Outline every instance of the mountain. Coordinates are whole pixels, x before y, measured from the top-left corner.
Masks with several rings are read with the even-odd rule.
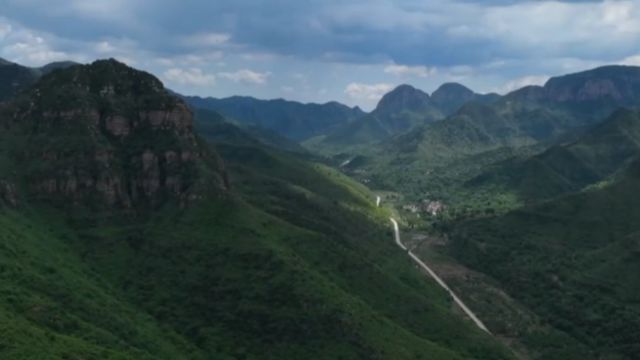
[[[501,216],[477,218],[452,224],[450,251],[459,260],[471,267],[490,275],[499,281],[501,287],[556,327],[568,333],[592,349],[592,353],[581,355],[567,351],[565,358],[601,358],[636,359],[639,350],[637,341],[640,325],[639,289],[637,281],[640,225],[638,221],[640,205],[637,189],[640,185],[640,162],[635,161],[617,180],[607,186],[563,197],[533,206],[528,206]]]
[[[332,154],[341,154],[345,157],[368,156],[369,162],[354,171],[366,175],[365,179],[372,179],[377,186],[410,192],[416,195],[433,191],[433,187],[453,182],[464,188],[464,183],[489,170],[475,164],[489,165],[506,160],[505,155],[515,152],[530,156],[551,146],[573,141],[590,128],[599,124],[622,106],[639,106],[631,92],[623,89],[635,89],[639,68],[614,66],[595,69],[590,71],[551,79],[545,87],[529,86],[488,103],[473,101],[464,105],[455,113],[440,121],[420,126],[372,146],[347,147],[336,144],[330,147],[323,143],[310,145],[310,149],[320,149]],[[617,93],[626,95],[622,97],[612,96],[607,92],[588,92],[594,80],[615,85]],[[560,88],[573,90],[577,93],[572,97],[554,97],[549,94],[557,94]],[[469,91],[453,86],[463,93],[469,95]],[[525,181],[529,177],[523,176],[521,180]],[[530,189],[537,188],[531,183]]]
[[[416,112],[414,113],[428,112],[432,110],[432,106],[430,96],[426,93],[409,85],[404,84],[398,86],[380,99],[374,112],[382,116],[386,115],[389,116],[405,112]]]
[[[500,96],[496,94],[481,95],[476,93],[460,84],[454,83],[446,83],[441,86],[430,96],[426,93],[409,85],[400,85],[382,97],[377,106],[371,113],[361,118],[333,129],[328,133],[305,142],[306,146],[316,151],[331,153],[338,153],[350,148],[360,148],[389,139],[443,119],[459,110],[466,104],[474,102],[484,104],[490,104],[498,100]]]
[[[447,156],[436,148],[440,145],[450,152],[463,154],[476,153],[501,146],[511,146],[551,140],[571,131],[594,125],[604,120],[620,107],[631,106],[640,106],[640,67],[616,66],[608,66],[580,73],[551,78],[544,87],[529,86],[515,91],[493,102],[481,105],[477,102],[464,106],[444,121],[414,129],[414,134],[392,140],[391,146],[402,144],[415,149],[426,148],[421,155],[426,153]],[[470,98],[471,91],[456,85],[447,85],[445,88],[463,98]],[[407,139],[422,139],[422,144],[407,141]],[[438,95],[442,99],[446,96]]]
[[[55,70],[60,69],[64,69],[75,65],[79,65],[80,64],[72,61],[59,61],[57,62],[53,62],[46,65],[37,69],[40,75],[45,75]]]
[[[455,113],[465,104],[473,101],[486,104],[497,101],[501,96],[497,94],[478,94],[463,85],[456,83],[445,83],[438,88],[431,96],[431,101],[446,115],[450,115]]]
[[[9,62],[3,59],[0,59],[0,83],[0,102],[11,98],[21,90],[34,82],[37,78],[37,74],[32,69]]]
[[[622,109],[614,113],[609,119],[593,128],[574,142],[554,146],[542,153],[533,157],[524,159],[512,159],[487,170],[481,175],[470,181],[469,185],[475,187],[498,186],[506,191],[514,191],[521,197],[529,201],[543,199],[560,195],[565,193],[578,191],[587,186],[592,185],[604,180],[622,170],[632,161],[640,156],[640,112]]]
[[[150,75],[126,67],[113,60],[96,62],[89,66],[72,66],[68,71],[56,72],[55,76],[45,76],[31,88],[28,95],[20,97],[2,110],[13,141],[12,147],[6,149],[12,159],[19,159],[14,169],[23,169],[21,182],[27,184],[29,195],[67,203],[70,199],[91,209],[99,209],[104,207],[133,208],[139,205],[152,206],[163,203],[166,198],[174,198],[182,204],[194,195],[186,190],[191,189],[199,163],[208,149],[193,135],[191,114],[185,103],[168,94],[158,80]],[[219,174],[206,186],[213,188],[226,187],[221,163],[212,152],[206,159],[217,163],[214,167]]]
[[[559,77],[552,78],[546,83],[544,87],[547,99],[558,102],[585,102],[603,100],[610,100],[614,101],[621,106],[637,106],[640,102],[640,67],[630,66],[605,66],[591,70]]]
[[[392,241],[387,211],[375,206],[372,192],[339,172],[302,155],[265,144],[211,112],[194,124],[194,115],[185,102],[169,93],[157,78],[113,60],[103,60],[50,72],[0,108],[0,288],[0,358],[106,358],[129,359],[339,359],[513,359],[506,348],[451,310],[451,298],[434,282],[426,279]],[[214,147],[194,131],[201,126]]]
[[[582,118],[583,124],[593,124],[602,120],[610,115],[614,111],[620,107],[635,107],[640,106],[640,67],[632,66],[611,65],[581,72],[552,78],[547,81],[544,86],[529,86],[515,91],[504,96],[503,100],[507,103],[520,102],[528,105],[552,107],[562,109]]]
[[[327,131],[332,128],[361,116],[365,114],[357,107],[351,108],[336,102],[331,102],[324,104],[305,104],[281,99],[273,100],[261,100],[250,97],[244,97],[236,96],[222,99],[204,98],[193,96],[184,96],[185,100],[194,107],[216,111],[241,124],[252,125],[272,130],[279,134],[297,141],[305,139]]]
[[[39,68],[31,68],[16,64],[0,58],[0,102],[4,101],[13,97],[20,91],[24,89],[36,81],[41,76],[55,69],[68,67],[76,63],[71,62],[58,62],[49,64]]]
[[[232,124],[223,116],[215,111],[196,108],[194,108],[194,126],[199,135],[208,140],[214,143],[221,141],[247,145],[264,146],[289,152],[309,155],[308,151],[296,142],[279,134],[274,131],[255,126],[247,125],[236,125]]]
[[[307,144],[310,148],[325,147],[362,145],[380,141],[401,133],[420,125],[442,119],[444,115],[433,105],[429,95],[424,92],[409,85],[400,85],[382,97],[372,112],[360,118],[332,129],[328,133],[311,140]]]

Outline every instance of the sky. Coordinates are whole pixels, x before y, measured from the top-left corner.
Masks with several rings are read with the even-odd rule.
[[[183,94],[220,97],[247,95],[265,99],[283,98],[305,102],[338,101],[367,110],[373,108],[382,95],[400,84],[407,83],[432,93],[443,82],[459,82],[478,92],[507,92],[529,84],[542,84],[550,77],[609,64],[640,65],[640,0],[577,0],[551,1],[479,0],[0,0],[0,57],[28,66],[40,66],[53,61],[70,60],[85,63],[101,58],[115,58],[132,66],[155,74],[170,88]]]

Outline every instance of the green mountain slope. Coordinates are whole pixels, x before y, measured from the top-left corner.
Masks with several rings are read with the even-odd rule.
[[[506,191],[514,192],[524,199],[530,200],[547,198],[578,190],[604,180],[625,168],[628,164],[640,155],[640,116],[637,111],[619,110],[603,123],[596,126],[576,141],[568,144],[555,146],[544,152],[531,158],[523,159],[512,159],[489,170],[471,181],[469,185],[476,187],[496,186]]]
[[[194,108],[194,125],[198,134],[213,142],[220,141],[232,142],[236,144],[255,145],[262,144],[277,149],[304,154],[309,152],[296,142],[285,137],[271,130],[255,126],[247,125],[244,126],[231,124],[220,114],[212,110]]]
[[[421,126],[373,146],[348,147],[342,146],[325,147],[317,143],[310,144],[310,148],[323,150],[329,154],[341,154],[342,158],[353,158],[359,155],[367,157],[368,161],[353,172],[379,187],[397,190],[415,196],[434,191],[433,187],[448,183],[463,189],[464,183],[482,174],[484,170],[475,164],[490,165],[507,159],[496,154],[520,153],[531,155],[530,149],[541,149],[574,140],[588,129],[602,122],[622,106],[640,106],[634,93],[640,80],[638,67],[611,66],[551,79],[544,87],[531,86],[523,88],[489,103],[470,102],[444,120]],[[544,186],[537,189],[535,184],[526,185],[530,173],[546,173],[549,177],[553,175],[546,168],[523,168],[522,186],[546,192]],[[565,187],[563,178],[556,178],[554,186]],[[564,163],[575,165],[574,161],[565,158]],[[509,176],[519,177],[507,170]],[[468,91],[460,91],[468,96]]]
[[[202,127],[205,135],[216,142],[215,149],[193,132],[193,115],[183,101],[170,95],[155,77],[111,60],[55,71],[43,77],[33,88],[1,108],[0,121],[5,130],[0,136],[0,269],[0,317],[10,324],[0,341],[0,358],[37,359],[45,352],[61,358],[173,359],[178,358],[203,359],[511,359],[509,351],[452,311],[449,296],[415,269],[408,258],[392,243],[385,210],[375,208],[370,191],[331,168],[307,160],[305,156],[267,146],[231,124]]]
[[[461,261],[498,279],[506,290],[560,330],[565,331],[592,349],[593,354],[579,358],[606,358],[635,359],[639,351],[637,342],[640,326],[639,290],[636,277],[638,270],[638,220],[640,204],[636,195],[640,180],[640,163],[635,162],[619,180],[607,187],[565,197],[535,206],[527,207],[500,217],[478,219],[455,224],[452,239],[451,251]]]

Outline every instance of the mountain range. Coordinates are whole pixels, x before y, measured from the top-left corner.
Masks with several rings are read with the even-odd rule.
[[[602,123],[594,127],[575,141],[565,144],[555,145],[538,155],[522,159],[514,158],[502,163],[497,164],[469,182],[470,186],[495,185],[499,184],[507,191],[515,191],[522,197],[529,200],[553,197],[566,193],[578,191],[588,186],[596,184],[624,170],[633,161],[640,156],[640,114],[636,111],[622,109],[617,111]]]
[[[185,96],[184,99],[193,107],[217,111],[238,124],[252,125],[272,130],[284,136],[297,141],[303,140],[327,131],[339,125],[363,116],[364,112],[358,107],[351,108],[337,102],[331,102],[324,104],[304,104],[297,102],[280,99],[272,100],[260,100],[255,98],[236,96],[222,99],[208,98],[203,98],[195,96]]]
[[[35,69],[0,60],[0,288],[0,358],[38,358],[47,353],[54,358],[189,359],[635,359],[640,318],[638,303],[638,189],[640,174],[640,67],[610,66],[552,78],[543,86],[528,86],[505,95],[478,94],[460,84],[446,83],[430,95],[407,84],[386,93],[371,113],[337,103],[313,104],[239,97],[220,99],[183,96],[170,91],[154,76],[111,59],[83,65],[63,61]],[[450,262],[442,267],[450,277],[475,271],[488,278],[487,284],[460,285],[476,278],[463,275],[452,285],[471,306],[480,306],[478,287],[499,288],[488,303],[492,336],[477,329],[454,308],[449,293],[418,272],[404,252],[395,247],[387,219],[398,218],[411,245],[430,245],[429,260]],[[510,321],[517,307],[535,319],[526,324]],[[439,203],[439,212],[426,214],[420,210],[423,204]]]
[[[510,350],[452,311],[448,294],[416,271],[402,252],[396,252],[387,224],[388,210],[375,207],[375,197],[367,188],[334,169],[295,149],[281,149],[282,137],[256,136],[208,109],[192,110],[185,101],[169,92],[156,77],[113,60],[102,60],[86,65],[74,65],[43,75],[0,106],[0,249],[0,321],[0,358],[37,358],[45,354],[54,358],[170,359],[298,359],[310,357],[321,359],[513,359]]]
[[[360,118],[340,126],[318,137],[307,142],[312,148],[321,151],[327,147],[341,148],[358,144],[367,144],[382,141],[416,128],[437,122],[452,114],[468,102],[491,103],[499,98],[497,94],[480,95],[457,83],[447,83],[438,88],[431,96],[421,90],[417,89],[410,85],[400,85],[382,97],[377,106],[372,112]]]

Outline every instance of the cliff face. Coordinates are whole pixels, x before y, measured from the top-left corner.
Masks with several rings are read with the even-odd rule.
[[[96,208],[131,208],[160,205],[172,198],[183,206],[206,194],[225,192],[228,184],[221,159],[198,139],[193,132],[193,114],[182,101],[167,93],[160,81],[148,74],[130,68],[114,60],[106,60],[53,72],[40,80],[32,90],[2,110],[9,137],[16,140],[16,146],[8,150],[10,159],[14,159],[30,196],[63,204],[71,203]]]

